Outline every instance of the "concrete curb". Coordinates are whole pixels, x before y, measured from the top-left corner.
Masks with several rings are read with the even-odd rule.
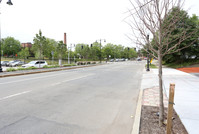
[[[144,90],[140,89],[140,93],[139,94],[137,106],[136,111],[134,122],[133,126],[133,130],[132,130],[131,134],[139,134],[140,121],[141,113],[142,101],[143,91]]]
[[[92,67],[92,66],[105,65],[103,64],[94,64],[96,65],[92,65],[80,66],[76,66],[63,68],[48,70],[37,71],[29,72],[23,72],[19,73],[11,74],[0,75],[0,78],[8,77],[13,76],[18,76],[22,75],[35,74],[39,73],[52,72],[57,71],[68,70],[81,68]]]

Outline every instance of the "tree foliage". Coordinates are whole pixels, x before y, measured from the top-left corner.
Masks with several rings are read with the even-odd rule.
[[[22,59],[27,59],[28,56],[30,56],[29,49],[27,48],[22,49],[19,53],[18,53],[20,57],[24,58]]]
[[[134,48],[125,47],[121,45],[116,45],[109,43],[104,46],[101,46],[101,50],[100,48],[100,44],[98,42],[94,42],[92,45],[84,44],[77,44],[75,50],[76,55],[81,58],[85,59],[100,60],[100,56],[102,56],[103,60],[105,57],[106,59],[125,58],[133,58],[137,56],[137,54]]]
[[[197,29],[197,34],[194,34],[185,40],[181,42],[179,46],[174,49],[173,51],[176,51],[177,49],[181,49],[175,53],[170,54],[165,56],[163,59],[166,63],[178,62],[185,62],[186,60],[190,60],[193,55],[195,58],[195,59],[199,58],[199,42],[198,38],[199,32],[199,20],[198,16],[194,15],[191,17],[189,17],[187,12],[183,10],[180,10],[176,8],[174,8],[169,15],[168,18],[165,19],[165,22],[169,23],[169,19],[174,15],[172,14],[176,14],[182,18],[179,22],[176,23],[176,30],[172,33],[172,37],[170,37],[170,40],[176,40],[177,37],[178,39],[179,33],[181,33],[184,29],[188,29],[186,31],[191,34],[191,33]],[[175,44],[175,42],[174,42],[170,44],[171,46]],[[188,46],[190,47],[185,47]],[[192,45],[189,45],[190,44]],[[182,49],[183,48],[185,49]]]
[[[44,58],[45,53],[47,50],[46,51],[47,45],[46,37],[42,35],[42,31],[40,30],[39,29],[39,34],[36,34],[36,37],[34,37],[33,42],[34,42],[32,48],[33,52],[35,53],[36,57],[37,58],[41,59]]]
[[[98,42],[94,42],[91,44],[86,44],[82,43],[74,45],[75,49],[74,53],[69,47],[68,51],[66,47],[67,45],[62,42],[64,41],[56,41],[53,39],[48,38],[43,35],[41,30],[38,31],[40,32],[36,34],[33,40],[33,44],[31,50],[31,52],[28,48],[24,48],[20,50],[20,42],[11,37],[7,37],[7,38],[3,40],[3,45],[2,45],[4,53],[5,54],[9,55],[13,54],[18,53],[20,57],[25,59],[31,55],[32,55],[37,59],[68,59],[68,54],[70,50],[70,55],[69,53],[70,58],[77,58],[87,60],[100,60],[101,56],[102,60],[106,58],[106,59],[127,58],[133,58],[137,56],[137,52],[133,49],[135,48],[125,47],[121,45],[117,45],[110,43],[107,44],[103,46]]]
[[[59,59],[63,59],[64,56],[65,58],[67,54],[66,51],[67,51],[66,44],[63,43],[63,41],[59,41],[57,46],[56,49],[56,54]]]
[[[2,39],[2,48],[4,55],[8,55],[7,56],[11,55],[15,56],[15,54],[16,54],[20,51],[21,47],[21,46],[20,42],[12,37],[8,37],[4,39]]]

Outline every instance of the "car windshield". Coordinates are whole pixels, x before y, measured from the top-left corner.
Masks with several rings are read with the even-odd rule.
[[[35,64],[36,62],[37,61],[32,61],[27,64]]]

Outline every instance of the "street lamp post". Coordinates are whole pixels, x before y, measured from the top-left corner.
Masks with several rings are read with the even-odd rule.
[[[100,40],[96,40],[96,42],[99,41],[100,43],[100,64],[102,60],[102,58],[101,45],[101,41],[107,42],[106,41],[105,39],[98,39]]]
[[[71,46],[69,47],[68,48],[68,64],[72,63],[70,61],[70,52],[72,49],[72,43],[71,45],[70,43]],[[75,43],[74,46],[75,48]],[[70,49],[70,50],[69,51],[69,49]],[[74,59],[75,59],[75,58],[74,57]]]
[[[147,36],[147,70],[145,71],[150,71],[149,66],[149,33]]]
[[[0,72],[3,72],[2,68],[1,59],[1,42],[2,44],[1,39],[1,27],[0,30]],[[12,0],[8,0],[7,4],[9,5],[13,5],[14,4],[10,1]],[[0,0],[0,4],[1,2],[3,0]]]
[[[42,44],[40,42],[40,55],[39,68],[40,68],[41,56],[41,50]]]

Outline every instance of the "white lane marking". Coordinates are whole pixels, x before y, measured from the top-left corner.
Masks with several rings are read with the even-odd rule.
[[[26,81],[31,80],[42,78],[45,78],[53,76],[63,75],[63,73],[61,73],[59,74],[51,75],[39,77],[29,78],[21,80],[12,81],[10,82],[6,82],[0,83],[1,84],[8,84],[13,83]]]
[[[17,96],[31,92],[31,89],[30,91],[26,91],[19,93],[11,95],[1,98],[0,97],[0,101],[3,100]]]
[[[94,75],[92,74],[88,74],[90,75],[87,75],[75,78],[67,80],[66,80],[52,84],[52,86],[58,85],[63,83],[66,82],[67,82],[79,79],[83,78]]]

